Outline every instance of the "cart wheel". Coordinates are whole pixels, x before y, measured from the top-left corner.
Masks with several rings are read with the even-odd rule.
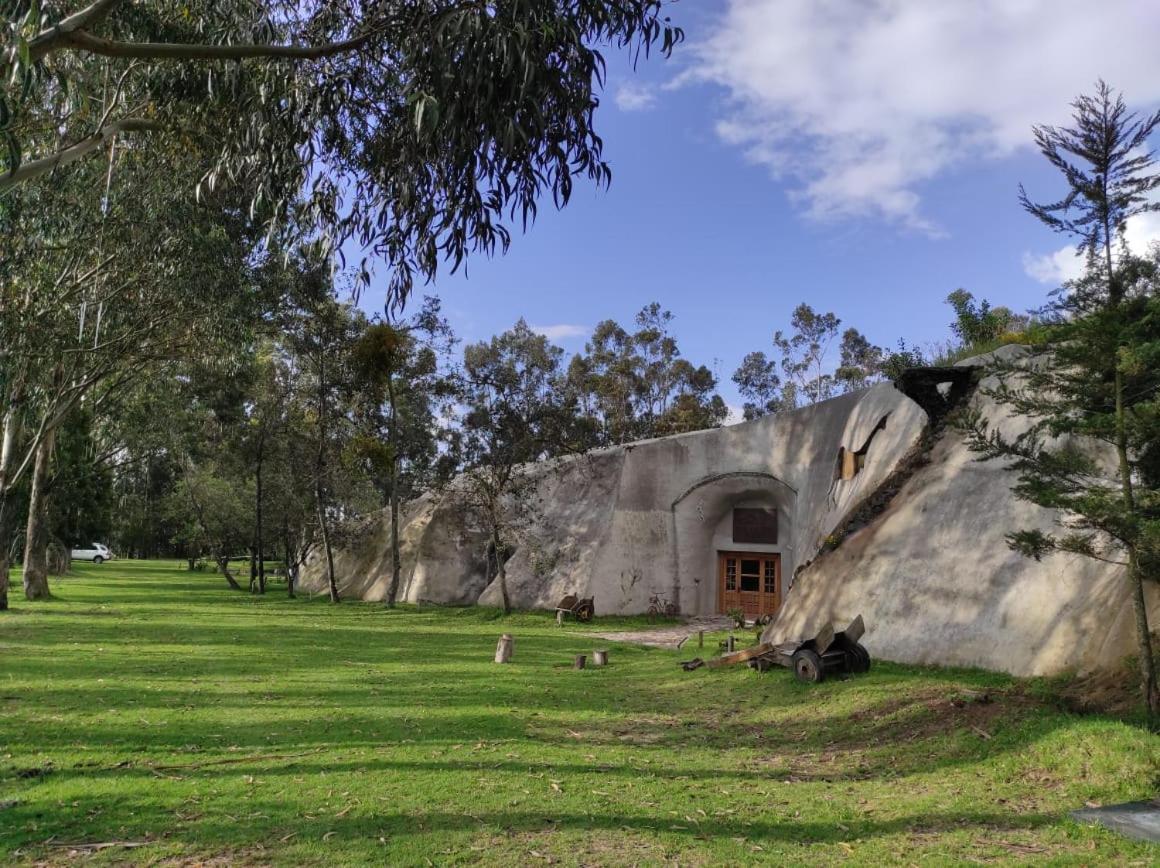
[[[818,683],[824,679],[824,670],[821,658],[817,653],[809,649],[800,649],[792,655],[791,661],[795,676],[800,681],[804,683]]]
[[[584,602],[577,605],[575,612],[576,618],[581,622],[587,622],[591,621],[594,613],[594,609],[592,603]]]
[[[870,671],[871,665],[871,658],[866,648],[859,643],[855,642],[852,647],[859,660],[860,665],[857,671],[860,673],[866,673]]]
[[[853,674],[860,674],[868,672],[870,667],[870,660],[868,651],[860,644],[851,640],[847,637],[843,635],[835,638],[832,648],[842,651],[845,655],[846,671]]]

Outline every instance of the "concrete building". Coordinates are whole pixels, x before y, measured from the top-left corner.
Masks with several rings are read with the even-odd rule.
[[[953,429],[924,439],[930,419],[916,401],[887,383],[790,413],[718,429],[635,443],[537,466],[533,517],[506,565],[511,600],[518,608],[551,608],[568,593],[593,597],[597,614],[645,612],[653,599],[674,604],[685,616],[731,611],[777,616],[766,635],[771,640],[812,635],[827,620],[843,623],[861,612],[869,628],[864,642],[873,655],[894,660],[987,667],[1019,674],[1044,674],[1113,664],[1132,649],[1128,586],[1119,567],[1060,556],[1035,562],[1010,551],[1003,536],[1014,527],[1053,526],[1060,517],[1011,496],[1012,477],[998,464],[977,462]],[[488,562],[486,535],[471,519],[453,485],[440,495],[426,495],[407,505],[400,536],[404,564],[400,599],[412,602],[500,605],[500,592]],[[375,601],[384,598],[391,574],[389,522],[384,515],[369,523],[336,560],[342,593]],[[322,591],[325,581],[317,558],[303,573],[304,588]],[[1004,413],[976,393],[974,406],[999,418]],[[861,527],[850,529],[850,517],[858,511]],[[880,489],[894,473],[888,494]]]
[[[634,443],[536,467],[535,520],[522,535],[506,567],[512,603],[519,608],[549,608],[567,593],[593,597],[598,614],[645,612],[654,596],[674,603],[683,615],[714,613],[740,607],[752,614],[777,612],[796,566],[811,559],[852,506],[875,488],[918,441],[927,421],[922,409],[887,383],[790,413],[723,428]],[[400,534],[404,563],[401,600],[499,605],[499,590],[488,570],[486,538],[463,510],[453,486],[437,498],[427,495],[408,505]],[[359,542],[338,554],[343,593],[381,600],[390,577],[389,521],[373,522]],[[308,587],[321,587],[321,563],[312,562],[303,579]],[[863,465],[843,480],[841,470],[850,455]]]

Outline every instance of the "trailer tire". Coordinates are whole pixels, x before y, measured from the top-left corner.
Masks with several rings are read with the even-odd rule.
[[[802,683],[819,683],[824,679],[825,675],[823,663],[819,655],[811,649],[800,649],[791,656],[791,661],[795,677]]]
[[[860,673],[868,673],[871,668],[871,658],[866,648],[860,643],[856,642],[852,644],[852,649],[860,660],[859,668],[856,671]]]

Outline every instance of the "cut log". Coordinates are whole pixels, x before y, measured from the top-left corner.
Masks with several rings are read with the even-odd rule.
[[[709,661],[707,665],[711,668],[719,668],[725,666],[739,664],[767,653],[773,651],[774,647],[771,643],[764,643],[754,647],[720,657]]]
[[[581,670],[585,668],[587,656],[582,654],[580,655],[576,655],[573,666],[573,668],[577,670]]]
[[[705,665],[704,661],[700,658],[695,658],[691,660],[678,663],[684,671],[692,671]]]
[[[514,648],[514,639],[512,635],[505,633],[500,637],[494,658],[496,663],[509,663],[512,657]]]
[[[608,665],[608,654],[607,650],[593,650],[593,666],[602,667]]]

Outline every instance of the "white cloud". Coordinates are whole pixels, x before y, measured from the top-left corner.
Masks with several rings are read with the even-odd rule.
[[[796,193],[813,217],[874,216],[934,234],[940,230],[921,210],[921,186],[960,164],[1007,155],[1031,143],[1030,125],[1066,121],[1071,101],[1101,76],[1137,106],[1160,101],[1160,54],[1154,49],[1160,25],[1160,5],[1133,0],[1104,0],[1097,15],[1081,0],[976,0],[969,2],[911,0],[728,0],[726,10],[704,41],[693,47],[694,65],[681,79],[720,84],[729,95],[716,129],[723,140],[744,149],[748,158],[797,183]]]
[[[586,337],[590,331],[589,327],[575,324],[555,324],[551,325],[530,325],[529,328],[534,332],[542,335],[553,341],[565,340],[571,338]]]
[[[1085,258],[1076,254],[1075,245],[1069,245],[1050,253],[1039,255],[1024,252],[1023,259],[1024,271],[1035,280],[1053,286],[1058,286],[1065,282],[1081,277],[1085,268]],[[1160,243],[1160,214],[1153,212],[1138,215],[1129,219],[1125,228],[1124,239],[1133,255],[1147,255],[1153,245]]]
[[[656,94],[650,87],[638,82],[629,81],[620,84],[615,91],[614,98],[616,105],[621,111],[632,112],[649,110],[655,106],[656,100]]]
[[[1022,260],[1025,273],[1040,283],[1056,286],[1079,277],[1084,273],[1085,260],[1082,255],[1077,255],[1075,245],[1069,245],[1051,253],[1037,255],[1025,252]]]

